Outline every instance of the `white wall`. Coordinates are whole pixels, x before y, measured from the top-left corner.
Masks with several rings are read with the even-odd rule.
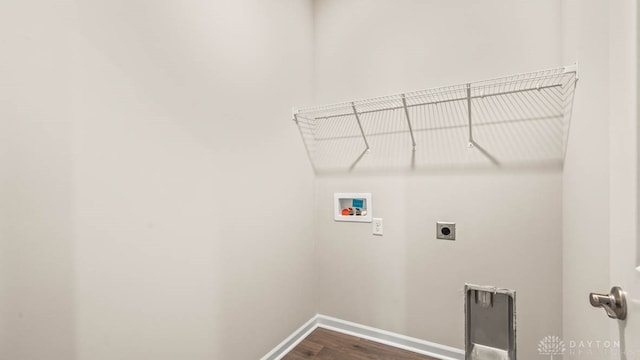
[[[311,2],[288,0],[266,2],[256,1],[90,1],[51,4],[35,1],[3,3],[1,14],[3,53],[0,81],[0,124],[3,142],[2,198],[0,318],[0,359],[253,359],[258,358],[316,313],[314,291],[312,218],[313,176],[295,127],[289,122],[291,104],[309,102],[311,86]]]
[[[518,351],[522,358],[536,358],[538,341],[545,336],[562,334],[562,307],[559,301],[538,301],[540,294],[562,294],[562,177],[560,169],[543,171],[534,169],[529,171],[495,171],[366,176],[324,176],[316,179],[317,223],[321,313],[461,348],[464,343],[462,290],[465,282],[513,288],[518,291]],[[542,69],[561,65],[561,4],[556,1],[403,1],[325,0],[315,2],[316,72],[316,102],[321,103],[394,93]],[[332,192],[373,192],[374,216],[384,218],[385,236],[371,236],[371,224],[334,223],[331,214]],[[458,240],[454,242],[435,241],[436,220],[456,221],[458,225]]]
[[[0,40],[3,49],[0,64],[0,184],[0,359],[41,359],[50,357],[56,359],[73,359],[75,335],[74,327],[73,240],[72,177],[72,127],[69,84],[70,74],[69,2],[15,1],[0,4]]]
[[[137,359],[141,358],[242,359],[258,358],[316,312],[335,316],[462,348],[462,283],[475,282],[515,288],[518,292],[519,354],[534,358],[538,339],[564,331],[565,339],[600,339],[608,337],[609,320],[587,304],[586,293],[609,288],[609,235],[617,235],[610,219],[609,191],[629,184],[622,171],[609,181],[610,160],[626,148],[609,148],[610,84],[619,84],[626,72],[610,79],[611,54],[625,54],[624,42],[611,44],[607,1],[402,1],[324,0],[267,2],[253,0],[200,2],[92,1],[83,2],[27,0],[0,4],[0,38],[4,47],[0,69],[0,311],[0,359]],[[580,60],[580,78],[564,172],[502,172],[320,177],[314,183],[295,127],[287,121],[290,105],[330,102],[450,84],[566,64]],[[385,236],[372,237],[370,224],[334,223],[331,216],[333,191],[372,191],[376,215],[385,218]],[[453,243],[433,240],[435,220],[458,221],[459,239]],[[563,293],[564,303],[536,303],[538,293]],[[311,63],[315,62],[315,99],[310,99]],[[313,224],[317,227],[317,270],[314,266]],[[623,124],[610,133],[628,135]],[[484,261],[475,260],[476,254],[488,254]]]

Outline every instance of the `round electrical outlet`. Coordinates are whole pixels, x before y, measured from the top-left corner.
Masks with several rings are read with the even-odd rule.
[[[455,240],[455,223],[451,222],[437,222],[437,228],[436,235],[437,239],[451,240]]]

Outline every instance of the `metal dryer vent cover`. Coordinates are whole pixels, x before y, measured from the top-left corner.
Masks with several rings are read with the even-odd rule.
[[[501,289],[494,287],[465,284],[465,360],[516,360],[516,316],[515,291],[507,289]]]

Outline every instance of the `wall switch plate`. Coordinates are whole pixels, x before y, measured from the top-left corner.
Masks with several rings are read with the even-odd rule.
[[[383,219],[381,218],[373,218],[373,222],[372,220],[373,226],[373,234],[376,235],[383,235]]]
[[[456,224],[453,222],[437,222],[436,227],[437,232],[436,235],[437,239],[450,240],[455,240],[456,238]]]

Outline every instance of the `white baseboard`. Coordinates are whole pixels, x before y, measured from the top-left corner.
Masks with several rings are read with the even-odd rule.
[[[390,332],[383,330],[354,323],[331,317],[318,314],[311,319],[260,360],[280,360],[314,330],[319,327],[350,335],[421,354],[431,356],[443,360],[464,360],[464,351],[459,349],[430,342]]]
[[[281,359],[294,348],[312,332],[318,327],[318,315],[316,315],[306,323],[298,329],[286,339],[278,345],[271,351],[261,358],[261,360],[279,360]]]

